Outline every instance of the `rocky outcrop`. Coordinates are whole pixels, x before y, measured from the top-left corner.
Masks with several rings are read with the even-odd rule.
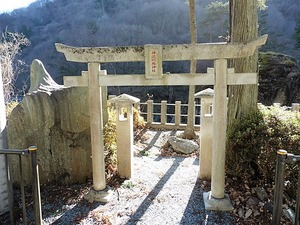
[[[278,53],[270,52],[261,52],[259,55],[259,102],[260,102],[266,105],[270,105],[274,103],[280,103],[289,106],[293,103],[300,102],[300,70],[297,63],[295,59],[290,56]]]
[[[85,182],[92,174],[91,149],[89,117],[88,95],[87,88],[81,87],[75,87],[69,88],[55,83],[45,69],[40,61],[34,60],[31,66],[32,86],[29,93],[25,95],[22,101],[12,112],[8,122],[9,148],[25,148],[35,144],[38,148],[38,159],[41,183],[49,183],[53,182],[66,184],[68,183]],[[29,162],[26,161],[23,170],[26,182],[30,182]],[[13,162],[13,176],[15,181],[19,181],[18,166],[18,162]]]

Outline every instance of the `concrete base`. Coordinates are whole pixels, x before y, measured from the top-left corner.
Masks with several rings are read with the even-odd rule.
[[[230,211],[233,210],[233,206],[231,202],[228,194],[225,194],[224,198],[220,199],[212,197],[211,192],[206,192],[202,194],[204,195],[203,196],[205,205],[205,209],[208,210],[226,211]]]
[[[84,200],[85,199],[91,203],[95,201],[96,202],[100,202],[105,203],[109,202],[112,198],[113,194],[113,190],[108,186],[103,190],[97,191],[92,188],[88,194],[84,196]]]

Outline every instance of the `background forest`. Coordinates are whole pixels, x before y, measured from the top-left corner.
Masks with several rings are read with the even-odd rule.
[[[62,77],[66,75],[80,75],[81,71],[86,69],[86,65],[82,65],[68,62],[64,59],[63,55],[57,52],[53,43],[57,42],[74,46],[119,46],[152,44],[150,43],[163,44],[190,43],[189,20],[189,8],[186,0],[101,0],[87,0],[83,2],[79,0],[38,0],[26,8],[22,8],[9,13],[0,14],[0,30],[23,33],[30,40],[31,44],[23,48],[22,53],[19,57],[25,62],[25,66],[19,76],[17,84],[18,89],[22,90],[22,85],[29,85],[29,66],[34,58],[41,60],[51,75],[58,83],[62,83]],[[260,50],[280,52],[291,55],[297,59],[300,58],[298,47],[300,47],[300,7],[296,1],[288,0],[284,1],[276,0],[267,0],[267,9],[259,11],[259,34],[269,34],[268,43]],[[226,41],[229,29],[228,18],[228,1],[201,0],[196,2],[198,39],[198,43]],[[137,63],[122,63],[114,64],[110,63],[102,65],[102,69],[107,69],[109,74],[123,73],[140,73],[144,66]],[[164,70],[170,72],[181,72],[188,71],[189,67],[187,62],[179,63],[165,63]],[[206,70],[207,63],[198,64],[198,70]]]

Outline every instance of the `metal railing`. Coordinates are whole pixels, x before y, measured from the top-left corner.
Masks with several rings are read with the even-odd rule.
[[[296,155],[288,153],[286,150],[278,150],[277,153],[276,172],[275,183],[274,200],[273,215],[272,224],[275,225],[279,225],[280,223],[281,218],[282,214],[283,194],[284,183],[285,171],[285,167],[287,163],[297,162],[300,163],[300,155]],[[298,180],[297,191],[296,202],[295,215],[295,219],[293,222],[294,225],[299,225],[300,223],[299,219],[300,203],[300,169],[299,171]]]
[[[23,177],[22,165],[22,161],[21,157],[26,156],[30,157],[30,161],[32,172],[32,182],[33,200],[35,224],[39,225],[42,224],[41,198],[40,193],[39,174],[38,170],[37,157],[37,147],[33,146],[23,150],[15,149],[0,149],[0,154],[4,154],[5,156],[6,169],[7,185],[8,192],[9,210],[10,224],[15,224],[14,212],[13,189],[13,183],[11,175],[11,168],[10,155],[17,155],[19,158],[20,188],[21,190],[22,208],[23,224],[27,224],[27,218],[26,205],[24,184]]]

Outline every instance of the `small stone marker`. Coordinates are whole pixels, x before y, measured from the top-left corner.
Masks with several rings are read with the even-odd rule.
[[[212,127],[213,121],[213,117],[211,108],[213,102],[214,90],[210,88],[203,90],[195,94],[195,98],[201,98],[201,121],[200,143],[199,162],[199,178],[209,180],[211,180],[212,160],[212,152],[213,130],[213,125]],[[212,68],[208,68],[208,70],[210,69]]]
[[[126,94],[121,95],[116,97],[109,100],[110,102],[115,103],[116,109],[116,128],[117,150],[117,162],[118,170],[120,177],[131,178],[133,175],[134,170],[133,167],[133,154],[134,148],[133,141],[134,137],[133,132],[133,104],[141,101],[140,99]]]

